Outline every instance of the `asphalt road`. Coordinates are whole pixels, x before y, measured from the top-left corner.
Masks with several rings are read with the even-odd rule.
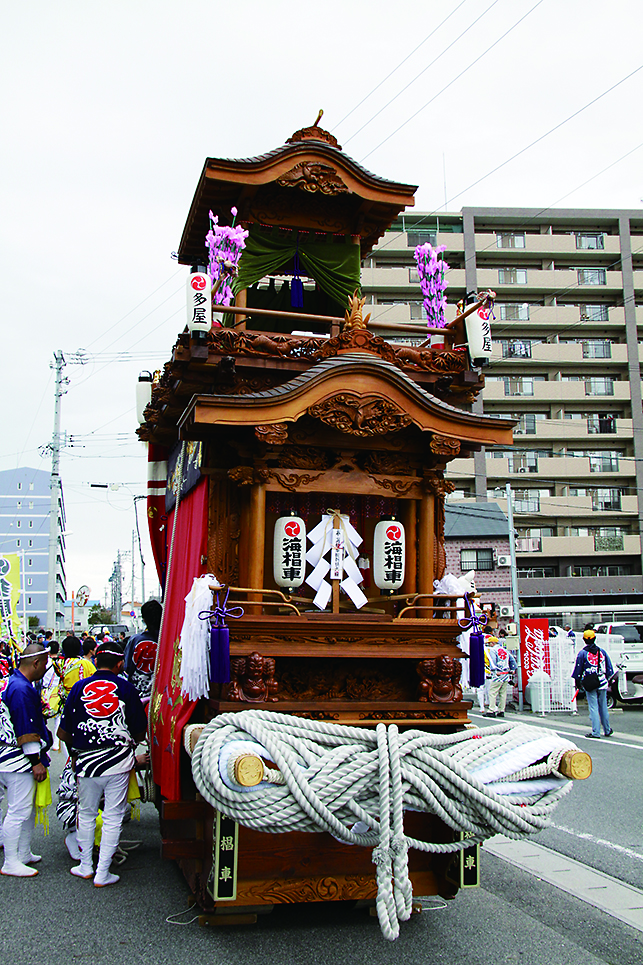
[[[44,838],[39,828],[34,842],[43,857],[40,876],[29,880],[0,878],[2,958],[18,965],[66,965],[77,960],[102,965],[149,963],[240,965],[257,962],[279,965],[354,963],[373,965],[444,963],[451,965],[595,965],[633,965],[641,960],[641,933],[493,855],[483,854],[481,887],[462,893],[445,907],[427,910],[402,926],[400,939],[393,945],[382,939],[376,919],[343,906],[282,906],[249,927],[209,929],[192,922],[184,926],[169,924],[165,918],[184,911],[183,919],[189,923],[188,890],[176,865],[160,860],[156,810],[145,804],[140,823],[127,824],[123,837],[143,842],[121,870],[121,883],[109,889],[95,889],[92,883],[71,877],[61,829],[52,815],[50,836]],[[640,775],[643,762],[643,713],[629,710],[612,716],[617,740],[584,742],[585,722],[581,716],[526,720],[579,737],[577,743],[592,754],[595,772],[589,781],[577,784],[555,813],[555,825],[535,840],[643,889]],[[54,755],[53,773],[60,773],[63,755]],[[443,903],[429,898],[429,907]]]

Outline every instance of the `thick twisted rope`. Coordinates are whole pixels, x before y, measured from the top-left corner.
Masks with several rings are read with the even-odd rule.
[[[378,887],[377,910],[383,935],[391,941],[399,935],[399,921],[410,917],[412,896],[407,857],[408,847],[435,853],[455,852],[500,833],[515,839],[541,830],[548,824],[549,814],[572,785],[555,774],[563,752],[574,745],[550,731],[505,723],[480,731],[467,731],[452,735],[438,735],[413,730],[400,734],[396,726],[379,724],[375,730],[310,720],[264,711],[246,711],[219,715],[204,728],[192,755],[192,771],[198,790],[211,805],[243,825],[268,833],[327,831],[346,843],[372,847]],[[219,765],[220,752],[233,740],[255,740],[259,756],[270,757],[280,770],[285,784],[263,783],[252,789],[234,790],[223,781]],[[468,839],[449,843],[420,841],[404,834],[403,810],[414,810],[433,813],[456,832],[468,832]],[[486,784],[517,780],[517,774],[527,769],[529,778],[543,774],[555,775],[544,792],[525,786],[525,793],[511,793],[511,799]],[[367,827],[363,832],[355,827],[358,821]],[[535,764],[539,775],[530,773]]]

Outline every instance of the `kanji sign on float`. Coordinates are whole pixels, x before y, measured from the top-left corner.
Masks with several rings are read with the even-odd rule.
[[[285,516],[277,519],[275,524],[273,548],[273,572],[276,585],[293,589],[298,587],[303,583],[305,574],[306,536],[306,527],[303,519],[295,516]]]
[[[212,324],[211,293],[211,281],[208,274],[201,272],[189,274],[187,284],[187,322],[189,331],[209,331]]]
[[[523,619],[520,622],[521,637],[520,642],[523,690],[527,685],[529,679],[535,672],[540,670],[550,673],[549,630],[549,624],[547,619],[540,618],[536,619]]]
[[[405,533],[403,525],[395,520],[383,520],[376,524],[374,533],[373,556],[373,575],[376,586],[381,589],[395,589],[400,587],[404,581],[405,571]]]

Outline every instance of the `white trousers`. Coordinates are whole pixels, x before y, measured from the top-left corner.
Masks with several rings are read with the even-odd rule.
[[[106,873],[109,869],[113,855],[118,845],[123,821],[127,806],[127,799],[130,771],[119,774],[97,778],[79,777],[78,782],[79,805],[78,816],[78,844],[81,854],[81,864],[86,868],[93,867],[93,848],[96,822],[101,798],[104,794],[103,824],[97,872]]]
[[[5,860],[18,857],[19,861],[29,857],[31,850],[31,839],[34,827],[35,816],[34,801],[36,783],[31,771],[26,773],[0,772],[0,786],[6,789],[7,802],[8,806],[3,825],[3,831],[5,851]]]

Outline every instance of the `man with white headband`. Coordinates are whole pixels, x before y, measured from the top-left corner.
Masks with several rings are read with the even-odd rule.
[[[124,654],[114,642],[104,642],[96,651],[96,673],[88,679],[81,679],[72,688],[67,699],[58,734],[67,745],[73,760],[78,784],[79,805],[77,841],[81,856],[80,864],[71,869],[72,874],[81,878],[94,878],[94,886],[99,887],[115,884],[120,877],[110,872],[112,857],[118,845],[127,803],[129,776],[135,765],[135,747],[146,736],[147,718],[139,696],[134,687],[120,675],[123,668]],[[103,825],[98,864],[94,877],[93,848],[97,814],[104,793]]]
[[[4,861],[1,872],[4,876],[33,877],[39,872],[29,865],[41,861],[40,856],[31,853],[31,841],[35,819],[34,802],[36,783],[46,779],[49,760],[46,752],[52,743],[52,737],[44,722],[40,695],[33,686],[33,682],[41,680],[46,671],[50,649],[39,643],[30,643],[20,656],[19,667],[10,679],[2,695],[0,706],[0,784],[6,788],[8,807],[4,823]]]

